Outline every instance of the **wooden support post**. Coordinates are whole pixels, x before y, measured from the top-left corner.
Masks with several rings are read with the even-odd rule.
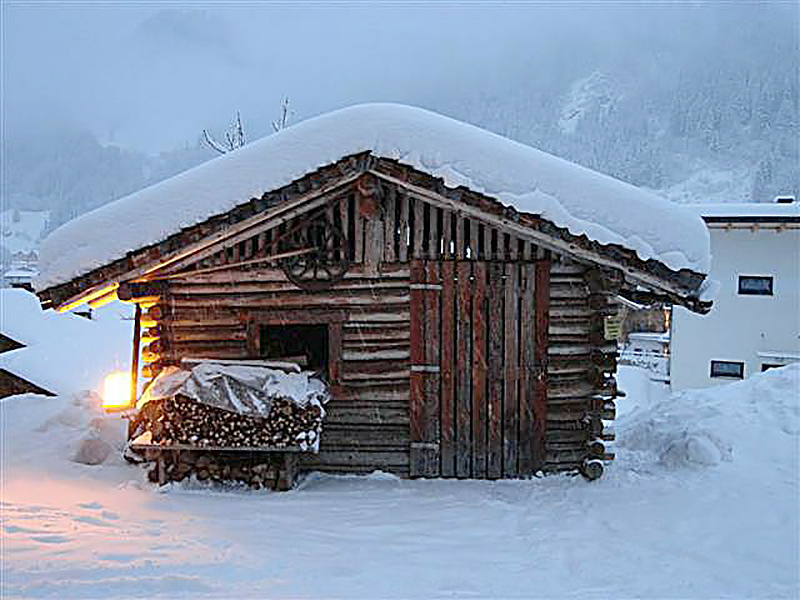
[[[141,322],[142,310],[140,305],[136,304],[134,321],[133,344],[131,370],[130,395],[130,402],[131,406],[135,406],[137,401],[139,367],[140,345],[141,335]]]

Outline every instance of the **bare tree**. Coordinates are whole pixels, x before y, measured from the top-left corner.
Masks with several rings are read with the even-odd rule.
[[[287,127],[291,118],[295,112],[290,110],[289,105],[290,101],[288,95],[281,100],[280,105],[281,111],[279,119],[272,121],[272,126],[275,133]]]
[[[229,127],[225,134],[224,142],[218,141],[211,135],[207,129],[203,129],[203,140],[210,148],[221,154],[225,154],[243,146],[247,143],[239,110],[237,111],[235,120]],[[280,115],[278,119],[271,122],[274,131],[277,132],[288,127],[290,121],[295,112],[289,109],[289,96],[282,98],[280,105]]]
[[[240,114],[237,110],[235,121],[231,124],[229,128],[225,133],[225,140],[224,144],[219,142],[212,137],[207,129],[203,129],[203,136],[204,140],[209,147],[221,154],[227,153],[243,146],[246,144],[246,140]]]

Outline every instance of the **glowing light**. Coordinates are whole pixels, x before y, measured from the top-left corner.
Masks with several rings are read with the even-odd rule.
[[[110,374],[105,378],[103,386],[103,408],[107,410],[124,410],[132,406],[130,400],[131,376],[130,372],[122,371],[117,371]]]

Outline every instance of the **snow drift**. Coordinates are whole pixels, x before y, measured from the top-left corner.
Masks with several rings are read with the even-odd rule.
[[[774,370],[734,384],[642,402],[619,419],[617,459],[601,480],[589,483],[562,475],[527,481],[453,481],[319,475],[310,477],[293,493],[271,493],[179,484],[153,493],[141,469],[121,463],[116,452],[96,466],[76,463],[85,440],[100,438],[116,448],[120,438],[111,434],[122,420],[99,413],[96,398],[16,396],[0,402],[3,448],[1,460],[3,559],[0,563],[0,595],[11,597],[126,598],[130,597],[391,598],[471,597],[630,598],[796,598],[798,594],[798,393],[800,366]],[[718,462],[703,452],[681,450],[692,437],[721,449]]]
[[[675,270],[686,268],[707,274],[710,264],[709,235],[701,218],[649,192],[468,124],[417,108],[392,104],[369,104],[350,107],[304,121],[141,191],[101,207],[60,227],[43,242],[40,257],[41,273],[33,284],[39,291],[60,284],[125,256],[128,252],[158,242],[183,229],[285,185],[343,157],[365,151],[400,162],[444,180],[448,186],[463,186],[495,198],[521,212],[540,215],[578,236],[582,234],[602,244],[617,244],[635,251],[643,260],[656,259]]]
[[[754,468],[770,468],[796,458],[797,437],[800,430],[800,363],[754,375],[749,379],[717,387],[679,392],[645,407],[637,408],[620,420],[620,448],[652,454],[661,465],[669,468],[704,467],[719,465],[724,462],[736,462]]]

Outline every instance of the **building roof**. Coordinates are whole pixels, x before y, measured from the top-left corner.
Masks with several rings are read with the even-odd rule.
[[[342,109],[300,123],[217,158],[167,180],[94,210],[60,227],[43,242],[40,255],[41,274],[33,282],[39,291],[64,283],[125,256],[129,252],[160,242],[173,234],[286,185],[344,157],[365,152],[399,162],[443,180],[448,187],[463,186],[493,198],[523,213],[539,215],[576,235],[584,235],[601,244],[616,244],[636,252],[642,260],[655,259],[675,271],[685,268],[707,274],[710,264],[709,236],[703,222],[695,214],[641,189],[492,133],[419,108],[389,104],[368,104]]]
[[[683,206],[699,215],[707,222],[800,222],[800,202],[790,203],[733,203],[711,204],[687,204]]]

